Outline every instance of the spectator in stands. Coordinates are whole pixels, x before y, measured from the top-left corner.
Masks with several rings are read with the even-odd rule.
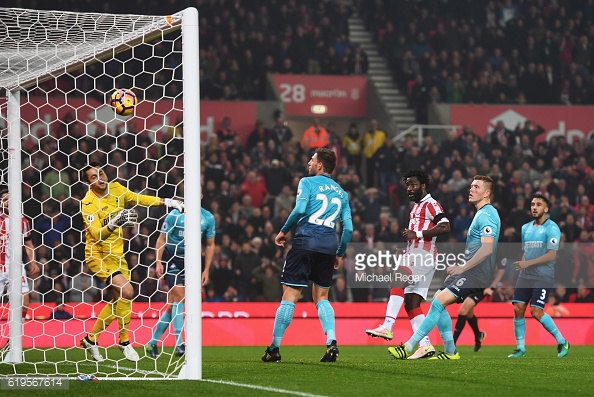
[[[260,207],[267,201],[268,191],[264,182],[258,175],[257,171],[249,171],[243,183],[240,184],[238,188],[239,197],[243,197],[247,195],[251,196],[251,205],[256,207]]]
[[[234,138],[238,135],[236,130],[231,127],[232,122],[230,117],[226,116],[223,120],[221,128],[217,132],[217,137],[219,142],[224,143],[228,147],[233,146]]]
[[[254,269],[261,265],[261,261],[257,254],[253,250],[251,242],[247,240],[241,244],[241,250],[238,254],[234,262],[235,277],[237,278],[238,293],[250,301],[254,301],[258,292],[258,281],[253,275]]]
[[[45,201],[43,205],[44,210],[42,215],[35,219],[34,223],[36,231],[42,235],[42,244],[53,248],[57,243],[62,243],[64,239],[64,235],[71,225],[71,219],[65,214],[59,211],[59,202]]]
[[[374,156],[375,162],[374,167],[379,177],[379,181],[380,191],[387,196],[389,196],[389,188],[398,184],[399,177],[397,172],[399,165],[399,161],[398,148],[395,147],[391,138],[388,138],[380,148],[375,152]],[[411,169],[415,167],[411,165]]]
[[[284,209],[290,212],[294,206],[295,202],[295,196],[289,185],[286,184],[282,186],[281,193],[276,196],[274,203],[274,216],[278,218],[280,211]]]
[[[270,166],[265,166],[261,168],[261,173],[265,180],[266,188],[269,194],[268,202],[269,206],[274,204],[270,200],[274,200],[281,192],[282,187],[291,183],[292,177],[290,173],[285,167],[281,166],[281,162],[277,159],[273,159],[270,163]]]
[[[89,270],[85,264],[81,264],[79,272],[72,278],[72,287],[69,293],[69,300],[75,302],[95,302],[99,300],[98,293],[100,292],[94,285],[94,280]]]
[[[362,137],[359,133],[357,123],[351,123],[347,132],[343,139],[342,144],[345,152],[348,165],[354,167],[356,173],[360,174],[361,170],[362,150]]]
[[[264,127],[264,123],[260,119],[256,120],[255,128],[250,134],[248,138],[247,147],[247,151],[252,151],[257,145],[260,141],[266,145],[269,139],[274,139],[274,136],[270,133],[268,129]]]
[[[372,119],[370,122],[370,129],[365,134],[363,138],[363,153],[366,160],[366,183],[368,187],[376,186],[375,181],[375,160],[374,156],[378,149],[382,147],[386,140],[386,134],[383,130],[378,128],[378,123],[376,119]]]
[[[54,309],[52,313],[52,319],[59,320],[65,320],[72,319],[73,317],[72,313],[68,312],[65,308],[63,304],[58,304]]]
[[[454,218],[452,228],[453,235],[458,242],[466,242],[466,234],[469,228],[472,221],[473,215],[469,214],[468,205],[464,203],[459,205],[458,211],[458,215]]]
[[[360,75],[363,74],[367,74],[369,66],[368,56],[358,43],[355,48],[348,61],[348,69],[350,74]]]
[[[365,195],[361,201],[363,205],[363,209],[362,218],[363,222],[372,224],[378,220],[381,212],[381,203],[379,198],[377,189],[372,187],[373,188],[369,188],[365,191]]]
[[[288,143],[293,137],[292,131],[288,125],[283,117],[280,116],[276,118],[275,126],[272,129],[271,134],[277,145],[277,147],[281,147],[282,143]]]
[[[594,216],[594,205],[590,204],[590,200],[588,196],[586,195],[582,195],[584,196],[581,196],[579,204],[576,205],[573,209],[577,212],[579,217],[580,212],[581,208],[585,210],[585,214],[582,214],[585,216],[590,219]]]
[[[353,296],[351,290],[347,285],[345,278],[342,276],[336,276],[334,283],[330,290],[330,295],[332,302],[353,302]]]
[[[465,97],[466,91],[466,87],[464,82],[462,81],[460,73],[456,72],[453,74],[453,78],[449,79],[446,85],[446,102],[450,104],[462,103]]]
[[[210,283],[209,283],[214,291],[214,295],[220,299],[222,299],[225,292],[230,285],[234,285],[234,279],[236,278],[236,274],[233,270],[232,262],[227,255],[221,255],[219,258],[214,260],[210,272]]]
[[[277,302],[281,300],[282,296],[282,286],[280,281],[281,269],[278,265],[272,262],[267,258],[263,258],[260,266],[253,269],[252,274],[262,285],[262,294],[265,302]]]
[[[314,118],[311,126],[305,130],[303,137],[301,141],[301,146],[302,150],[308,153],[315,151],[315,149],[319,148],[328,147],[330,143],[329,135],[326,129],[322,126],[321,126],[319,118]]]
[[[457,194],[468,189],[469,185],[468,180],[463,177],[462,173],[459,169],[455,169],[452,174],[452,178],[450,178],[447,182],[449,189],[453,194]]]
[[[591,289],[592,288],[587,288],[586,283],[581,279],[577,287],[577,292],[570,294],[569,298],[569,302],[576,303],[594,303],[594,294]]]

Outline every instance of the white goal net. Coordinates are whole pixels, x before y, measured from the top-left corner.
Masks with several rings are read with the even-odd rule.
[[[90,332],[103,307],[113,298],[111,289],[91,272],[85,260],[85,226],[81,212],[81,201],[89,189],[79,172],[91,162],[102,163],[109,181],[116,181],[133,192],[164,198],[193,199],[197,206],[186,211],[186,221],[199,218],[199,160],[198,45],[197,10],[191,9],[169,16],[118,15],[0,8],[0,194],[5,187],[10,191],[10,211],[1,208],[0,219],[0,346],[0,375],[39,375],[75,377],[82,374],[92,374],[98,377],[147,378],[177,377],[184,363],[191,369],[183,369],[186,377],[201,377],[200,337],[195,346],[187,345],[187,355],[179,357],[174,354],[176,339],[171,325],[158,342],[159,357],[155,359],[145,353],[145,346],[151,338],[159,317],[167,307],[167,284],[155,274],[156,243],[167,207],[134,205],[140,217],[134,228],[122,228],[125,258],[129,266],[134,295],[129,328],[129,341],[140,357],[139,361],[127,360],[118,347],[120,318],[115,318],[98,339],[99,351],[106,361],[96,362],[80,345],[80,340]],[[115,89],[128,89],[136,95],[138,102],[131,116],[118,116],[109,101]],[[26,278],[26,286],[20,282],[23,264],[28,262],[30,250],[22,248],[30,241],[41,271],[38,276]],[[199,228],[186,227],[186,237],[198,236],[196,245],[186,248],[189,254],[200,255]],[[200,316],[199,305],[186,304],[187,326],[200,327],[191,308]],[[199,302],[199,268],[197,278],[188,272],[186,280],[198,280],[192,300]],[[184,184],[184,172],[191,166],[196,174],[192,182]],[[29,310],[21,310],[24,292],[28,288]],[[197,153],[190,158],[184,155],[184,145]]]

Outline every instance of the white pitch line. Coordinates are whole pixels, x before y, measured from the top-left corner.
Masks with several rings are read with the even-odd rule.
[[[227,385],[247,388],[278,393],[294,395],[305,397],[325,397],[325,396],[308,393],[288,390],[270,387],[248,384],[238,383],[230,381],[216,380],[206,379],[202,379],[201,381],[210,383],[214,383]]]
[[[264,386],[240,383],[230,381],[207,379],[201,379],[200,381],[209,383],[222,384],[231,386],[248,388],[252,389],[299,396],[304,397],[324,397],[326,396],[303,392],[295,391]],[[102,365],[104,367],[115,369],[119,369],[132,371],[144,374],[163,375],[163,376],[167,375],[156,371],[148,371],[124,366]],[[155,378],[143,378],[140,380],[174,380],[175,378],[168,377],[163,379]],[[111,377],[109,378],[102,378],[100,379],[113,380],[130,380],[127,378],[123,378]],[[138,379],[130,379],[134,381]]]

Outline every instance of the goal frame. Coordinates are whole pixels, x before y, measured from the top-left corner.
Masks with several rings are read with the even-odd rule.
[[[10,348],[6,363],[23,363],[22,339],[23,335],[21,279],[22,259],[22,243],[23,239],[20,219],[22,212],[21,137],[20,90],[24,89],[79,68],[86,62],[92,59],[99,60],[106,59],[132,47],[154,38],[155,33],[161,34],[163,30],[156,32],[142,32],[119,46],[105,49],[84,60],[79,59],[63,67],[55,68],[37,76],[20,76],[16,85],[1,87],[6,90],[8,154],[8,188],[11,199],[9,203],[10,239],[8,250],[11,254],[9,265],[9,286],[8,291],[10,302],[9,318],[10,330]],[[174,15],[181,15],[183,91],[184,152],[193,154],[184,158],[184,168],[185,202],[190,205],[185,205],[185,240],[193,242],[186,245],[186,256],[190,258],[201,258],[201,239],[200,134],[199,51],[199,43],[198,10],[192,6]],[[202,349],[201,268],[189,265],[185,270],[187,284],[198,283],[197,288],[186,288],[185,306],[186,314],[185,324],[186,340],[185,362],[176,379],[202,379]],[[117,379],[128,380],[148,380],[146,377],[129,377],[125,376]],[[172,26],[170,30],[180,28]]]

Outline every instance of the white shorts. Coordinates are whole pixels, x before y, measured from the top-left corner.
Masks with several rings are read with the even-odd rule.
[[[4,288],[6,284],[7,286],[9,282],[9,273],[7,272],[0,272],[0,294],[1,296],[4,292]],[[28,293],[29,291],[29,286],[27,281],[25,268],[23,265],[22,270],[22,275],[21,279],[22,293]]]
[[[403,274],[402,278],[407,277],[409,278],[404,281],[408,281],[409,285],[404,290],[404,294],[417,294],[421,296],[425,299],[427,298],[428,292],[435,270],[435,262],[432,258],[431,254],[425,250],[417,249],[405,254],[406,256],[404,263],[400,268]]]

